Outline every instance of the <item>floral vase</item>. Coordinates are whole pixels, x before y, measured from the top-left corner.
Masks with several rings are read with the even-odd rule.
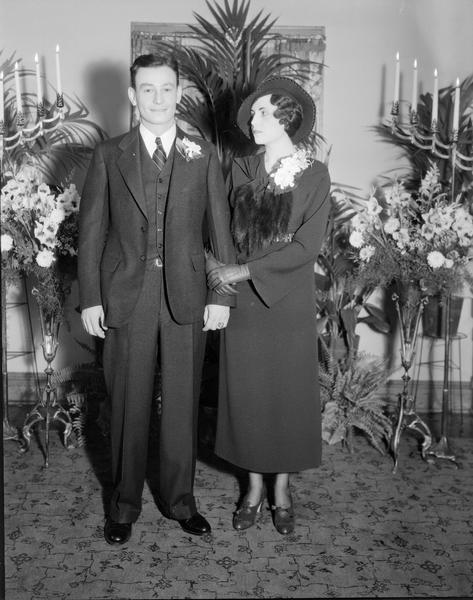
[[[51,363],[55,358],[59,344],[59,336],[60,320],[57,314],[46,310],[42,305],[39,305],[39,310],[41,329],[43,355],[52,373]]]
[[[48,310],[38,302],[40,318],[43,354],[47,364],[45,371],[46,377],[46,383],[36,404],[26,417],[22,430],[24,440],[21,451],[25,452],[29,449],[31,438],[31,428],[40,421],[45,421],[45,444],[44,449],[45,467],[49,467],[49,443],[50,425],[52,421],[58,421],[64,425],[63,441],[66,448],[72,447],[69,441],[72,430],[72,424],[70,414],[58,401],[56,388],[53,384],[52,375],[54,371],[52,363],[55,358],[59,344],[60,317],[56,312]]]
[[[391,447],[394,459],[393,473],[397,470],[398,456],[398,451],[402,432],[407,428],[417,431],[422,437],[421,451],[423,459],[428,460],[427,452],[432,445],[432,436],[430,430],[426,424],[416,413],[415,398],[410,392],[410,383],[411,379],[410,372],[416,353],[420,323],[423,311],[428,299],[421,291],[418,286],[412,285],[408,282],[397,282],[397,288],[398,292],[393,295],[399,325],[401,364],[404,371],[402,376],[403,388],[399,395],[398,414],[396,423],[391,441]]]

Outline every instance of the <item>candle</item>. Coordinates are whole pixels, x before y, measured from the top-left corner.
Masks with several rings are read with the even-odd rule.
[[[36,71],[36,75],[37,97],[37,104],[39,107],[42,103],[42,95],[41,84],[40,73],[39,58],[37,53],[35,55]]]
[[[412,92],[411,111],[416,113],[417,109],[417,86],[418,88],[417,79],[417,61],[415,58],[413,66],[413,83]]]
[[[4,123],[4,92],[3,71],[1,71],[0,74],[0,123]]]
[[[459,107],[460,95],[459,82],[459,78],[457,77],[456,81],[454,101],[453,124],[453,130],[458,132],[459,128]]]
[[[394,103],[395,103],[399,102],[399,98],[400,78],[400,69],[399,52],[397,52],[396,55],[395,79],[394,86]]]
[[[433,100],[432,109],[431,126],[433,130],[435,124],[438,120],[438,73],[436,68],[434,71],[434,81]]]
[[[56,72],[57,90],[57,94],[60,95],[62,94],[61,78],[60,69],[60,60],[59,51],[60,53],[59,45],[56,45]]]
[[[18,66],[18,62],[15,62],[14,71],[15,79],[16,97],[17,109],[17,113],[21,113],[22,111],[22,102],[21,97],[20,84]]]

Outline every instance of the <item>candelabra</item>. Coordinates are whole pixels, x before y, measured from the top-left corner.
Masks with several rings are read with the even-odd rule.
[[[10,136],[5,136],[6,130],[4,121],[0,121],[0,160],[3,161],[3,154],[12,150],[24,143],[31,142],[40,137],[58,128],[64,120],[64,101],[63,94],[57,94],[55,106],[57,113],[53,116],[46,119],[44,104],[40,102],[37,106],[37,121],[32,127],[25,127],[26,120],[24,110],[17,110],[16,119],[16,132]]]
[[[391,133],[400,140],[405,141],[422,150],[429,152],[436,158],[443,160],[449,160],[452,170],[452,199],[454,192],[455,169],[466,171],[473,171],[473,156],[468,156],[458,150],[459,132],[457,128],[452,128],[449,138],[446,143],[440,138],[437,120],[433,118],[429,132],[419,129],[418,116],[414,106],[410,110],[409,124],[401,124],[399,113],[399,101],[395,101],[392,106],[390,122],[385,125],[391,128]]]
[[[434,112],[429,131],[419,127],[418,116],[414,106],[411,106],[408,124],[401,124],[399,112],[399,101],[394,101],[392,106],[390,122],[384,123],[398,139],[409,143],[415,147],[428,152],[438,159],[449,161],[451,169],[451,199],[455,202],[455,177],[457,169],[466,172],[473,171],[473,156],[469,156],[459,151],[458,109],[459,103],[458,80],[455,95],[455,110],[453,127],[447,140],[442,140],[439,135],[437,120]],[[444,333],[445,345],[443,394],[442,407],[442,428],[440,441],[432,445],[428,428],[410,408],[409,396],[406,390],[406,385],[409,380],[408,371],[403,361],[403,366],[406,372],[404,377],[405,385],[400,400],[400,413],[393,441],[393,447],[395,458],[395,469],[397,462],[397,450],[401,432],[405,425],[406,417],[410,418],[412,422],[407,425],[418,429],[419,424],[424,440],[422,447],[422,456],[431,462],[432,457],[449,460],[455,463],[455,456],[450,452],[446,435],[448,412],[449,379],[448,368],[450,361],[451,337],[449,328],[450,310],[449,296],[447,296],[444,309],[445,319],[446,324]]]

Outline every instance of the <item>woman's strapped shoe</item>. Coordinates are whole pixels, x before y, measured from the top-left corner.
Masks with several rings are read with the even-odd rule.
[[[294,531],[295,523],[295,519],[293,505],[292,501],[290,507],[282,507],[272,506],[273,515],[273,519],[274,525],[276,529],[280,534],[285,535],[292,533]]]
[[[264,499],[264,493],[258,503],[258,504],[252,506],[248,501],[249,500],[244,499],[239,509],[237,509],[233,517],[233,525],[234,529],[239,531],[247,529],[255,524],[257,516],[261,511]]]

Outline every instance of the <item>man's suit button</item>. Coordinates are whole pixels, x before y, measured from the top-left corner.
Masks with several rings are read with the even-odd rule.
[[[146,258],[145,255],[141,255],[140,258],[141,261],[145,261]]]
[[[163,179],[161,177],[159,178],[158,179],[158,183],[161,183],[159,184],[163,183]]]
[[[141,230],[144,234],[147,230],[146,226],[141,226]]]

